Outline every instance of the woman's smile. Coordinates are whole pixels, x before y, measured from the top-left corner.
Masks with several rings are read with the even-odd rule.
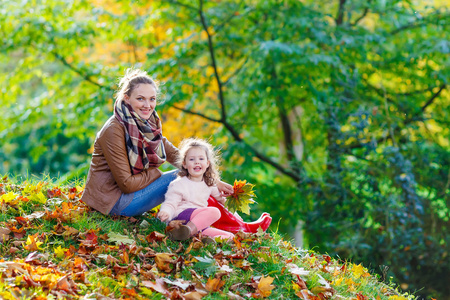
[[[141,118],[146,120],[150,118],[155,108],[156,104],[156,90],[154,86],[150,84],[141,84],[136,87],[132,92],[130,96],[125,95],[125,100],[132,108],[138,115]]]

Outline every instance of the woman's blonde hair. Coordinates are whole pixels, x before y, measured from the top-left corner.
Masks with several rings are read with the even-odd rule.
[[[219,170],[218,172],[219,158],[218,151],[214,150],[213,146],[205,140],[197,138],[187,138],[182,141],[179,146],[180,152],[178,164],[181,166],[181,170],[178,172],[178,176],[183,177],[189,175],[188,170],[183,167],[186,157],[188,151],[193,148],[196,147],[203,149],[205,151],[207,158],[209,162],[209,166],[206,171],[203,175],[203,179],[205,183],[209,186],[214,185],[219,179]]]
[[[123,100],[125,95],[130,96],[134,89],[135,89],[141,84],[151,84],[155,89],[159,96],[159,83],[153,79],[145,71],[138,69],[128,68],[126,71],[124,76],[120,78],[118,86],[118,90],[116,94],[116,101]]]

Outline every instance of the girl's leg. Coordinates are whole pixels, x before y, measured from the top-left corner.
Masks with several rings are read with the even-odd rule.
[[[205,236],[213,237],[220,237],[227,240],[232,240],[234,236],[234,234],[230,232],[214,228],[210,227],[206,229],[201,233]]]
[[[164,201],[164,197],[170,183],[176,178],[178,170],[175,170],[163,173],[161,177],[156,180],[143,189],[135,192],[132,200],[130,204],[126,208],[122,210],[119,214],[125,216],[137,216],[142,214],[147,211],[148,211],[162,203]]]
[[[194,210],[191,215],[190,220],[190,222],[194,224],[197,230],[192,232],[192,234],[194,234],[198,231],[202,231],[203,229],[207,228],[212,224],[218,220],[219,220],[221,215],[220,210],[214,207],[205,207],[203,208],[199,208]]]
[[[260,227],[264,231],[266,231],[271,223],[272,217],[267,213],[263,213],[259,219],[253,222],[244,222],[240,216],[237,216],[229,211],[220,203],[211,196],[208,200],[208,207],[213,207],[217,208],[221,212],[221,216],[219,220],[212,224],[215,228],[220,229],[234,233],[236,233],[240,230],[247,233],[256,233]]]

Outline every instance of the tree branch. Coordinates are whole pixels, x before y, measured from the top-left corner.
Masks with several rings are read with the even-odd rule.
[[[243,69],[245,65],[248,61],[248,57],[247,57],[240,67],[236,68],[234,72],[229,76],[225,82],[223,82],[223,86],[226,86],[234,76],[235,76]]]
[[[219,74],[216,61],[214,48],[213,46],[212,37],[208,29],[203,11],[203,0],[200,0],[199,10],[200,20],[203,27],[203,30],[206,32],[208,40],[208,48],[210,53],[211,61],[212,66],[214,70],[214,74],[216,81],[218,85],[219,94],[219,98],[221,105],[221,118],[224,122],[226,119],[225,101],[223,93],[223,87]]]
[[[421,109],[422,114],[423,113],[427,107],[433,103],[434,101],[446,87],[446,84],[442,84],[439,88],[439,89],[426,103]],[[420,113],[415,114],[417,115]]]
[[[397,34],[404,30],[420,27],[428,24],[435,20],[434,17],[439,16],[441,15],[438,13],[432,13],[422,19],[418,22],[411,22],[389,32],[388,35],[392,36]],[[444,18],[448,18],[450,14],[445,14],[441,16]]]
[[[188,4],[186,4],[176,0],[168,0],[172,3],[186,8],[196,11],[198,10],[198,8],[190,5]]]
[[[366,17],[366,16],[369,11],[369,5],[371,4],[372,0],[369,0],[367,3],[367,5],[364,10],[361,16],[356,19],[352,24],[351,22],[351,26],[354,26],[358,24],[362,19]]]
[[[237,12],[235,12],[229,16],[221,23],[214,27],[214,31],[217,32],[221,30],[225,25],[226,24],[234,18],[235,17],[240,15],[235,13]],[[238,7],[240,7],[243,1],[239,1],[241,2],[238,5]]]
[[[205,119],[213,122],[222,123],[222,120],[213,118],[200,113],[196,112],[183,108],[179,107],[175,105],[172,105],[172,107],[176,109],[190,114],[199,116]]]
[[[103,89],[106,89],[112,91],[114,90],[110,87],[104,86],[93,80],[90,75],[83,73],[80,69],[76,68],[71,64],[63,57],[56,52],[54,51],[51,53],[66,66],[78,74],[87,81]]]
[[[419,114],[424,112],[426,108],[434,102],[434,101],[441,93],[446,87],[446,84],[442,84],[437,92],[433,94],[423,107],[421,107],[420,111],[415,114],[411,117],[404,120],[406,121],[402,124],[407,125],[412,122],[418,120],[417,118]],[[345,146],[344,147],[344,148],[351,149],[355,149],[363,147],[364,146],[360,143],[356,143]],[[379,137],[376,142],[378,143],[382,142],[385,138],[386,137]],[[395,132],[399,131],[400,129],[398,126],[396,129],[395,127]],[[423,120],[422,117],[420,120],[424,121]]]
[[[194,115],[199,116],[207,120],[223,124],[223,125],[231,134],[236,141],[242,143],[251,150],[253,154],[262,161],[267,163],[282,173],[290,177],[296,181],[300,181],[300,176],[294,172],[288,170],[257,150],[246,142],[241,138],[238,131],[230,124],[226,121],[219,119],[215,119],[207,116],[203,114],[186,109],[173,105],[174,108],[187,113]]]

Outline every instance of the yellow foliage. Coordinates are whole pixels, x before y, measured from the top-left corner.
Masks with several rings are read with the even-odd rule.
[[[162,115],[163,123],[163,131],[165,136],[176,146],[185,138],[194,136],[206,138],[210,137],[214,132],[220,128],[221,124],[212,122],[198,116],[185,113],[172,107],[166,112]],[[182,107],[185,105],[182,103],[178,106]],[[202,111],[199,112],[203,113]]]
[[[352,267],[352,271],[353,277],[357,279],[364,275],[364,277],[367,273],[367,269],[365,268],[360,264],[356,265],[353,265]]]
[[[16,198],[18,195],[11,191],[11,192],[4,194],[0,196],[0,202],[10,203],[11,202],[16,199]]]
[[[63,248],[59,245],[58,247],[54,248],[54,252],[58,258],[62,258],[64,257],[64,253],[69,249]]]
[[[392,300],[408,300],[408,299],[402,296],[392,295],[394,296],[391,296],[387,299]]]

